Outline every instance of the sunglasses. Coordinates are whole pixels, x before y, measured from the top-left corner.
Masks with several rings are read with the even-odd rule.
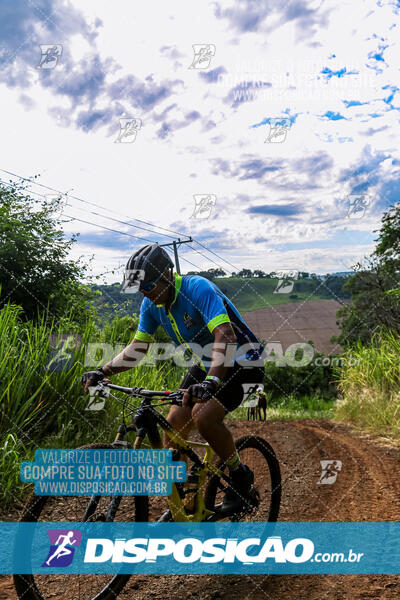
[[[147,283],[140,282],[139,291],[151,292],[156,286],[161,278],[162,276],[161,274],[157,279],[151,282],[145,282]]]
[[[138,270],[125,270],[123,283],[121,290],[122,293],[127,293],[131,294],[135,293],[139,291],[151,292],[155,288],[162,276],[162,274],[156,279],[152,281],[148,282],[143,282],[142,279],[145,275],[144,271]]]

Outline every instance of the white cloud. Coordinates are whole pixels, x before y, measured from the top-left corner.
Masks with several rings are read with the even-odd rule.
[[[236,33],[229,24],[246,5],[240,1],[232,5],[235,10],[217,19],[213,2],[193,6],[178,2],[133,4],[125,0],[117,6],[103,0],[93,0],[82,5],[75,0],[73,6],[87,24],[87,30],[70,33],[64,43],[67,62],[45,75],[30,65],[25,66],[30,87],[0,85],[4,108],[0,115],[2,136],[1,167],[28,176],[41,172],[43,183],[71,193],[122,214],[193,235],[235,265],[270,270],[299,262],[299,268],[320,272],[337,270],[335,261],[355,262],[374,247],[363,242],[360,232],[370,233],[377,228],[385,203],[379,195],[383,183],[398,177],[389,157],[399,159],[397,146],[400,93],[395,93],[390,105],[382,101],[392,93],[383,86],[396,85],[399,65],[398,35],[394,8],[368,0],[364,3],[326,0],[308,17],[310,23],[303,29],[304,15],[293,20],[291,12],[276,2],[272,15],[258,8],[263,17],[247,32]],[[193,57],[192,44],[215,43],[216,53],[208,70],[224,67],[217,83],[208,83],[195,69],[188,69]],[[353,186],[370,181],[371,204],[363,219],[347,220],[338,207],[345,206]],[[76,95],[58,93],[93,66],[93,57],[99,57],[98,71],[104,74],[104,84],[98,85],[92,98]],[[122,249],[92,245],[99,272],[106,270],[143,242],[126,238],[130,244]],[[253,126],[271,117],[294,117],[284,143],[265,143],[269,125]],[[189,219],[193,209],[193,194],[210,193],[217,195],[217,205],[209,221]],[[333,248],[275,249],[280,244],[334,239],[346,227],[353,237]],[[96,210],[73,200],[69,215],[146,238],[146,233],[79,211],[77,207]],[[122,115],[143,120],[134,144],[114,144]],[[249,206],[294,204],[302,209],[295,219],[248,212]],[[254,171],[240,167],[253,161],[279,166],[279,171],[266,171],[262,177],[248,178]],[[77,119],[86,120],[96,111],[110,115],[87,132],[77,126]],[[67,225],[66,230],[94,236],[99,229],[76,221]],[[234,103],[231,89],[246,81],[249,101]],[[129,82],[122,97],[112,98],[112,82]],[[186,257],[204,269],[214,265],[193,252]],[[326,67],[335,73],[346,67],[343,77],[320,73]],[[90,246],[81,243],[74,252],[90,254]],[[154,100],[148,96],[166,88],[165,97]],[[385,62],[367,58],[376,52],[382,53]],[[369,166],[361,176],[350,175],[364,165]],[[346,108],[344,100],[365,103]],[[318,163],[319,158],[326,157],[326,169]],[[373,159],[381,153],[382,161],[376,165]],[[54,75],[54,84],[43,86]],[[334,114],[346,117],[335,121]],[[182,260],[182,268],[192,268]],[[110,244],[116,238],[109,232]],[[260,82],[273,84],[262,88]]]

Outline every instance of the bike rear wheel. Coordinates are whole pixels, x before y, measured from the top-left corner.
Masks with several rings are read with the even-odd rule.
[[[144,496],[125,496],[121,497],[109,496],[37,496],[33,493],[28,500],[19,521],[36,522],[42,521],[47,522],[67,521],[72,522],[95,521],[148,521],[148,498]],[[71,574],[65,575],[60,574],[38,575],[28,574],[24,575],[14,575],[14,584],[19,598],[26,600],[46,600],[50,598],[60,600],[115,600],[129,579],[131,575],[75,575]],[[80,447],[84,449],[113,449],[112,444],[91,444]],[[26,552],[31,553],[34,549],[27,547]]]
[[[216,475],[211,477],[205,491],[205,502],[207,508],[216,512],[216,520],[265,521],[277,521],[279,512],[281,497],[281,477],[279,463],[274,451],[270,444],[261,437],[251,435],[243,437],[236,441],[236,446],[242,463],[248,466],[254,472],[254,491],[258,499],[257,504],[252,511],[245,512],[241,514],[218,519],[218,511],[217,506],[222,503],[228,483]],[[224,463],[219,462],[218,467],[228,475],[228,470]]]

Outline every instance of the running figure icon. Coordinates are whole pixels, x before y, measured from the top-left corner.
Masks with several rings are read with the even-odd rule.
[[[59,535],[55,543],[57,547],[51,556],[46,560],[45,565],[50,566],[51,561],[56,558],[60,558],[69,554],[73,554],[73,550],[71,548],[67,548],[68,545],[72,546],[78,542],[78,539],[73,539],[74,533],[71,529],[67,534],[63,534]]]
[[[319,481],[318,480],[317,485],[323,484],[327,484],[331,485],[336,481],[338,474],[342,469],[342,462],[339,460],[320,460],[321,468],[321,473]]]

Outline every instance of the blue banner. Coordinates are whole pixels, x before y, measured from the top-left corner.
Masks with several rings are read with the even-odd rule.
[[[400,574],[400,523],[136,523],[132,522],[98,523],[54,523],[2,522],[0,526],[0,573],[39,574],[63,573],[76,574],[140,573],[145,574],[292,574]]]

